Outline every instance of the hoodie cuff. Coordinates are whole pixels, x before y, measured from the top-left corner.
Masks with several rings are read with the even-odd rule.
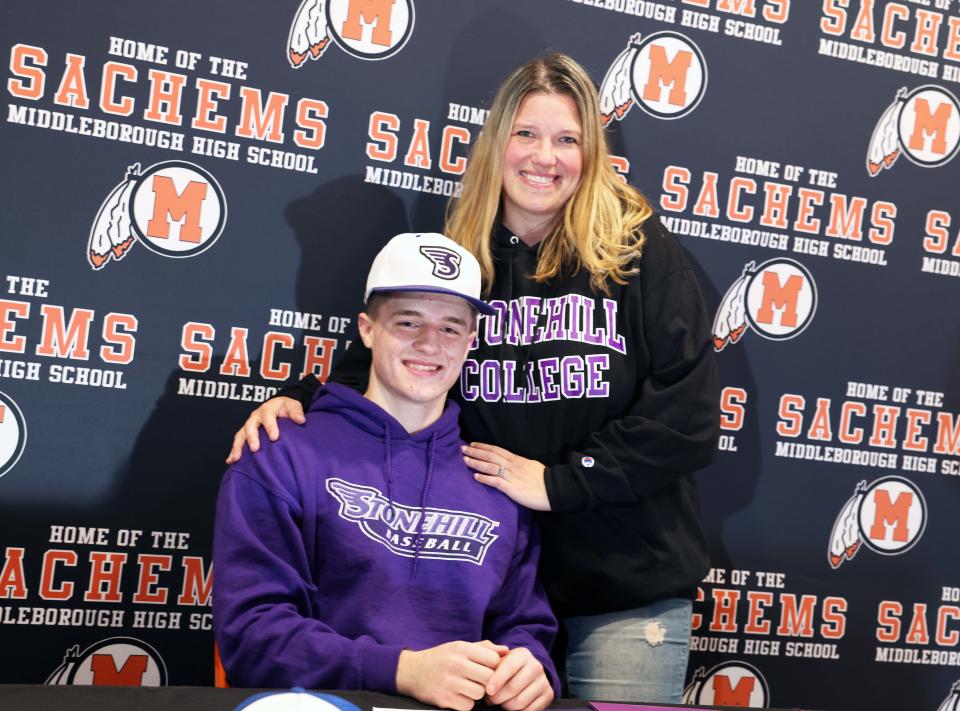
[[[566,465],[555,465],[545,469],[545,485],[552,512],[572,512],[587,507],[583,492],[576,482],[577,477],[573,467]]]
[[[372,643],[363,647],[360,653],[363,672],[362,683],[364,689],[395,695],[397,694],[396,681],[398,662],[403,646],[383,645]]]

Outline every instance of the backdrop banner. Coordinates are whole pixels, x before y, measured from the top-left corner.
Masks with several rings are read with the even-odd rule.
[[[721,369],[723,434],[715,463],[697,476],[714,566],[698,590],[685,701],[697,705],[930,710],[960,708],[960,556],[956,544],[960,486],[960,5],[954,0],[310,0],[137,3],[13,0],[0,9],[0,50],[5,53],[0,283],[0,623],[7,655],[0,683],[199,685],[212,684],[211,547],[214,502],[231,437],[251,409],[290,379],[311,372],[324,378],[355,335],[366,270],[376,251],[396,232],[442,230],[444,205],[459,194],[466,158],[499,83],[514,66],[552,49],[569,53],[586,67],[598,85],[616,170],[645,193],[689,254],[715,317],[713,338]]]

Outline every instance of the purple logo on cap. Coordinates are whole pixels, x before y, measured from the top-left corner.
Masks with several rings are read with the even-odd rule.
[[[453,250],[438,246],[421,246],[419,249],[422,254],[434,264],[433,275],[439,278],[450,280],[456,279],[460,273],[459,265],[461,260],[461,256]]]

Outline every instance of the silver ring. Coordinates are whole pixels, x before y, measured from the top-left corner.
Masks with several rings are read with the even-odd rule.
[[[504,478],[504,474],[506,469],[504,465],[500,465],[499,464],[498,469],[496,476],[500,478]]]

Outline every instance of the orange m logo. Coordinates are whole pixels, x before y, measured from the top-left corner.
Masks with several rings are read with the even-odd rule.
[[[662,91],[661,86],[670,88],[667,101],[674,106],[684,106],[687,102],[687,77],[693,58],[692,52],[685,50],[679,50],[672,61],[668,61],[665,49],[662,45],[651,44],[649,54],[650,68],[648,78],[643,90],[643,99],[653,102],[660,100]]]
[[[932,112],[929,102],[924,98],[918,97],[914,103],[915,111],[915,117],[914,128],[908,143],[910,149],[914,151],[924,150],[927,139],[931,140],[930,151],[944,156],[948,151],[946,138],[947,124],[952,115],[952,104],[946,101],[937,106],[936,110]]]
[[[153,214],[147,226],[147,237],[166,240],[169,236],[170,221],[182,222],[179,235],[181,241],[199,245],[202,235],[200,224],[201,210],[209,186],[204,182],[193,181],[189,182],[182,193],[178,193],[173,181],[169,176],[155,175],[152,179],[152,186],[155,197]]]
[[[115,666],[114,658],[108,654],[93,654],[91,662],[91,667],[93,674],[93,686],[140,686],[148,664],[148,657],[144,655],[130,655],[119,670]]]
[[[757,680],[750,676],[744,676],[737,682],[735,687],[731,687],[730,677],[725,675],[716,675],[713,679],[714,698],[712,703],[719,706],[750,707],[750,698]]]
[[[795,274],[790,276],[783,285],[776,274],[771,269],[763,272],[763,289],[762,302],[756,318],[758,322],[768,325],[774,324],[774,309],[782,309],[780,324],[785,327],[796,327],[798,320],[798,300],[804,281],[802,277]]]
[[[372,34],[371,41],[380,46],[389,47],[392,43],[392,34],[390,30],[390,22],[394,0],[349,0],[348,12],[340,33],[343,38],[358,41],[362,40],[363,27],[362,23],[370,25],[375,23]]]
[[[870,530],[870,538],[882,540],[886,538],[886,524],[893,524],[892,539],[897,542],[904,543],[909,540],[909,532],[907,528],[908,514],[913,501],[913,493],[909,491],[901,492],[892,503],[888,491],[883,489],[877,489],[874,493],[875,513],[874,520]]]

